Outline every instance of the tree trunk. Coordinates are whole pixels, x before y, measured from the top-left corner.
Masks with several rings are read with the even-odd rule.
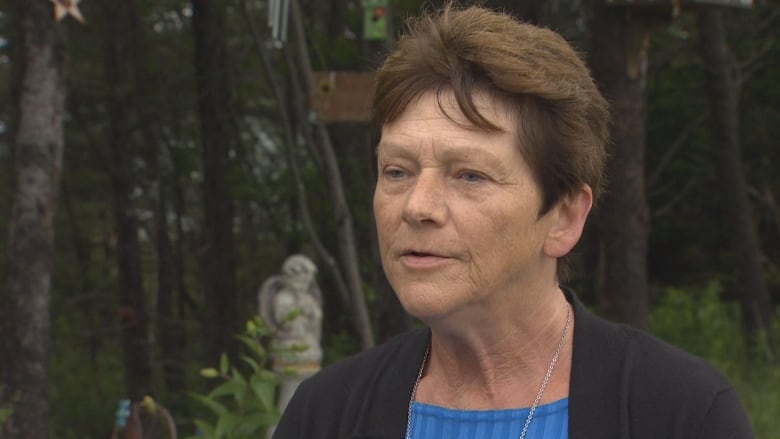
[[[96,332],[97,326],[96,314],[92,296],[95,291],[95,283],[91,274],[92,257],[89,245],[78,222],[67,185],[64,181],[61,187],[61,202],[70,227],[71,238],[77,261],[78,268],[80,293],[89,297],[80,307],[88,332],[86,339],[86,348],[89,355],[90,367],[89,372],[92,376],[94,385],[91,390],[97,399],[104,399],[104,395],[100,368],[99,353],[103,344],[101,338]]]
[[[386,278],[379,254],[375,220],[372,212],[369,208],[369,220],[361,227],[357,229],[359,248],[364,249],[363,253],[369,258],[367,262],[367,281],[374,287],[376,301],[374,305],[377,342],[381,342],[412,329],[413,319],[404,309]],[[371,145],[370,125],[365,123],[340,123],[330,125],[328,129],[335,144],[339,145],[340,157],[357,162],[358,166],[350,166],[360,171],[354,172],[345,179],[347,187],[362,187],[364,192],[360,200],[360,205],[370,206],[377,177],[376,168],[375,145]]]
[[[177,312],[180,308],[177,304],[177,277],[173,247],[170,236],[167,219],[169,210],[166,187],[167,179],[163,177],[159,161],[156,165],[158,195],[155,217],[155,230],[157,261],[157,311],[158,337],[160,341],[163,375],[167,390],[170,394],[181,395],[185,389],[184,351],[185,341],[184,332],[181,319]]]
[[[631,19],[624,8],[602,5],[595,6],[592,28],[591,66],[597,83],[611,105],[612,122],[611,126],[612,148],[607,168],[609,186],[601,202],[598,214],[602,250],[604,254],[604,276],[601,294],[601,307],[607,318],[645,329],[648,309],[647,260],[647,247],[649,224],[648,206],[646,201],[644,168],[645,163],[646,113],[645,78],[646,74],[646,49],[650,32],[647,25],[638,17]]]
[[[122,345],[125,367],[125,382],[128,395],[135,402],[152,391],[152,372],[148,334],[148,316],[143,281],[141,250],[138,234],[139,223],[132,198],[132,192],[135,185],[133,165],[134,161],[134,124],[131,109],[134,103],[133,65],[127,62],[133,59],[133,33],[138,27],[135,23],[138,19],[133,0],[120,2],[103,1],[107,39],[106,44],[105,73],[109,91],[107,109],[109,119],[107,141],[111,150],[111,171],[118,266],[118,287],[120,307],[120,319],[122,326]]]
[[[0,427],[0,438],[45,439],[49,435],[50,287],[54,246],[53,220],[56,208],[63,153],[63,111],[65,95],[64,69],[66,53],[64,29],[53,20],[52,5],[44,0],[16,0],[11,2],[13,30],[11,41],[13,48],[14,75],[12,80],[13,116],[10,139],[13,151],[13,187],[9,228],[7,277],[0,320],[2,335],[0,358],[0,409],[11,409],[10,415]]]
[[[380,343],[411,329],[413,324],[413,317],[404,309],[386,277],[379,252],[376,224],[373,210],[369,208],[368,234],[365,247],[369,248],[368,280],[374,288],[376,300],[375,313],[377,341]],[[352,151],[348,151],[347,157],[356,157],[364,165],[360,167],[364,185],[371,189],[365,205],[371,206],[377,178],[377,160],[374,143],[378,140],[373,138],[371,123],[362,123],[351,129],[353,125],[348,124],[340,129],[330,126],[331,133],[337,133],[334,142],[341,145],[352,143],[351,147]],[[389,31],[386,40],[372,41],[363,41],[362,48],[363,60],[361,68],[375,71],[382,63],[387,53],[395,44],[395,34]],[[387,11],[388,29],[393,29],[393,12],[392,7]]]
[[[736,289],[741,291],[743,324],[750,345],[754,343],[758,334],[763,333],[767,338],[768,354],[774,355],[774,344],[772,326],[773,309],[762,269],[762,253],[753,217],[742,167],[738,121],[738,97],[733,65],[729,58],[721,11],[712,7],[698,13],[698,26],[701,42],[701,51],[707,75],[707,83],[711,107],[712,137],[715,147],[724,205],[729,207],[723,210],[723,216],[727,224],[728,236],[738,283]]]
[[[204,238],[202,260],[202,268],[205,293],[206,335],[206,357],[209,362],[215,362],[222,352],[234,353],[236,347],[234,337],[239,327],[235,271],[234,240],[232,228],[233,222],[233,202],[226,176],[229,163],[229,152],[232,142],[229,117],[230,111],[230,95],[226,44],[224,32],[224,7],[221,3],[208,0],[193,0],[193,26],[195,41],[195,64],[197,80],[202,145],[204,213]]]
[[[149,67],[152,51],[140,22],[141,15],[136,2],[129,2],[127,15],[131,27],[126,34],[134,36],[128,41],[128,49],[131,54],[133,73],[133,107],[137,116],[137,125],[143,145],[139,149],[151,172],[149,178],[153,179],[156,198],[154,221],[154,235],[156,247],[157,284],[156,299],[149,315],[156,317],[155,326],[160,347],[158,354],[168,395],[183,395],[185,388],[185,336],[181,319],[177,306],[177,284],[176,261],[169,231],[168,216],[169,211],[168,192],[171,185],[169,176],[170,167],[169,152],[162,139],[160,124],[159,106],[153,99],[155,91],[154,85],[160,82],[152,75]]]
[[[170,314],[177,317],[175,325],[171,322],[170,332],[166,331],[166,340],[161,342],[165,348],[169,342],[179,344],[172,350],[167,352],[168,360],[172,363],[164,368],[164,372],[168,378],[166,384],[169,392],[175,393],[181,390],[186,390],[185,377],[177,377],[171,376],[179,370],[183,370],[187,360],[187,333],[184,321],[189,311],[197,313],[196,307],[188,290],[185,279],[186,275],[186,269],[185,258],[187,254],[188,241],[183,222],[186,214],[185,209],[185,194],[182,172],[176,163],[176,159],[172,155],[171,159],[172,174],[170,178],[172,188],[175,240],[171,245],[171,269],[174,279],[175,290],[170,301],[172,306]],[[168,152],[173,155],[169,147]],[[200,318],[198,322],[204,322]],[[164,308],[161,303],[160,308]]]

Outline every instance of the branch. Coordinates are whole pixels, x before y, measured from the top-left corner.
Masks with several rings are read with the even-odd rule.
[[[249,14],[246,4],[246,0],[240,0],[241,9],[245,20],[250,30],[256,48],[261,58],[265,72],[273,90],[280,109],[279,113],[282,120],[284,142],[287,146],[287,159],[295,184],[297,203],[300,210],[304,227],[317,253],[329,269],[334,278],[339,296],[346,307],[351,308],[347,286],[335,260],[322,243],[316,232],[306,200],[306,190],[300,175],[300,171],[296,160],[293,151],[295,137],[289,115],[282,92],[283,88],[281,83],[275,75],[270,61],[267,47],[263,42],[256,26]]]
[[[343,182],[338,164],[337,157],[330,139],[330,135],[321,119],[315,118],[313,122],[320,141],[312,144],[319,146],[326,168],[328,181],[336,215],[337,234],[342,261],[346,276],[349,289],[353,315],[361,340],[361,346],[364,350],[374,346],[373,333],[363,290],[363,284],[360,273],[354,229],[344,190]],[[298,0],[291,0],[291,15],[293,30],[297,44],[298,61],[303,71],[299,81],[293,81],[295,91],[299,93],[296,97],[298,117],[305,124],[308,119],[309,112],[299,106],[304,102],[308,102],[309,91],[308,87],[312,72],[304,30],[300,7]],[[307,127],[305,131],[308,140],[310,133]],[[305,91],[300,94],[300,88]]]
[[[762,64],[758,62],[772,49],[775,43],[774,38],[768,38],[757,52],[752,54],[748,59],[735,62],[735,67],[738,74],[737,79],[737,84],[738,89],[742,87],[751,78],[754,73],[762,67]],[[780,19],[780,8],[776,8],[771,11],[767,17],[756,26],[754,31],[745,39],[760,39],[760,36],[766,31],[773,28],[774,22]]]
[[[759,70],[764,65],[760,62],[774,47],[775,43],[774,39],[770,39],[765,41],[761,48],[756,51],[748,58],[735,63],[735,70],[737,73],[736,85],[739,90],[745,83],[751,79],[755,72]]]
[[[648,188],[655,186],[668,166],[669,162],[673,159],[682,147],[683,147],[695,130],[701,126],[710,114],[709,109],[701,114],[695,119],[687,123],[675,140],[674,140],[669,148],[664,154],[648,178],[647,185]]]
[[[780,206],[775,198],[774,194],[769,184],[766,181],[763,186],[763,196],[758,197],[767,207],[772,214],[775,226],[780,234]]]
[[[694,185],[696,180],[696,176],[692,176],[681,189],[675,189],[675,194],[673,198],[668,202],[662,206],[653,210],[653,217],[661,217],[667,214],[677,203],[683,199]]]

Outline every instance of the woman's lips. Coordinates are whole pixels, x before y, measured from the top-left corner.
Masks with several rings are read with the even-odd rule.
[[[434,267],[451,259],[448,257],[436,254],[424,252],[410,251],[402,253],[400,258],[403,265],[409,268],[427,268]]]

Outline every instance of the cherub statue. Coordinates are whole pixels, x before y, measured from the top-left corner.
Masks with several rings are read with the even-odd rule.
[[[259,291],[258,298],[261,317],[275,333],[272,344],[273,350],[274,367],[279,369],[291,367],[299,370],[312,369],[319,369],[322,358],[322,349],[320,345],[322,314],[322,301],[320,289],[316,283],[317,267],[308,257],[298,254],[287,257],[282,266],[281,275],[275,275],[266,280]]]

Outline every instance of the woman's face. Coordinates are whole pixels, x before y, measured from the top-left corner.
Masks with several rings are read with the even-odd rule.
[[[448,114],[464,125],[455,124],[441,113],[434,94],[430,93],[411,103],[398,119],[384,126],[378,150],[378,181],[373,199],[382,261],[389,280],[406,310],[429,324],[441,319],[455,318],[458,322],[500,317],[502,313],[509,315],[517,309],[513,303],[522,305],[523,295],[555,283],[555,259],[546,254],[544,244],[551,225],[550,215],[537,216],[542,202],[540,190],[518,148],[512,113],[485,95],[476,95],[475,100],[484,116],[505,130],[499,133],[466,128],[468,123],[455,104],[451,94],[442,94],[441,99]]]

